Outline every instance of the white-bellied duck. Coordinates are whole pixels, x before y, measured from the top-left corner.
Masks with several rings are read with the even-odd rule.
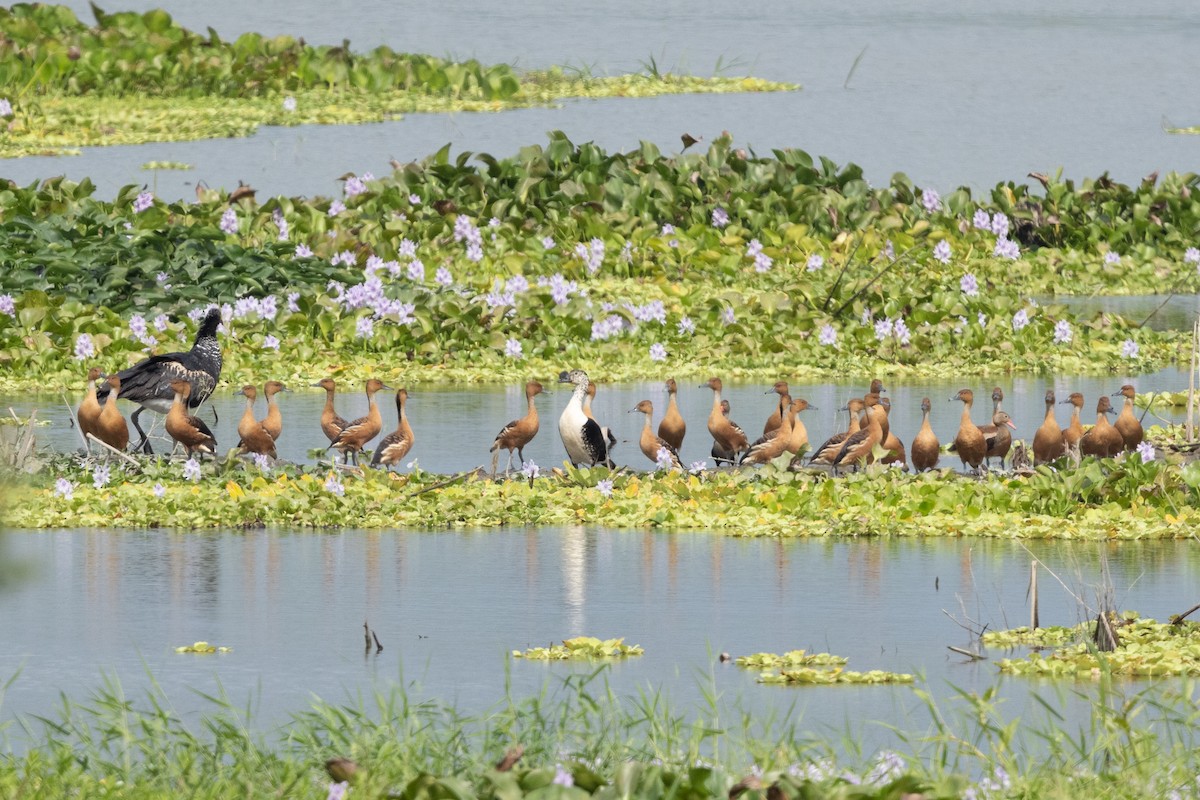
[[[169,385],[174,395],[174,400],[167,413],[165,427],[172,439],[183,447],[189,457],[196,453],[215,455],[217,444],[214,436],[205,423],[197,417],[188,413],[188,400],[192,390],[190,383],[185,380],[178,379],[170,381]]]
[[[381,464],[390,467],[399,463],[411,450],[415,441],[415,437],[406,413],[406,405],[409,395],[405,387],[396,391],[395,399],[398,417],[397,428],[382,439],[373,456],[371,464],[374,468]]]
[[[650,400],[642,400],[629,413],[644,413],[644,424],[639,439],[639,446],[644,455],[659,466],[659,454],[663,449],[669,454],[671,467],[683,470],[683,466],[676,448],[660,436],[655,434],[652,429],[653,406]]]
[[[918,472],[930,470],[935,468],[940,457],[940,443],[930,424],[931,403],[929,397],[924,397],[921,402],[922,418],[921,428],[911,444],[911,460],[913,468]]]
[[[677,452],[681,449],[686,431],[686,424],[678,409],[677,396],[677,385],[674,379],[667,379],[666,384],[668,395],[668,402],[665,414],[658,427],[658,436],[673,446]]]
[[[590,383],[586,372],[577,369],[560,372],[558,383],[572,383],[574,389],[571,397],[559,420],[559,432],[570,461],[575,466],[612,465],[608,451],[608,442],[599,424],[584,413],[583,402],[587,394]]]
[[[1032,446],[1035,466],[1053,461],[1063,456],[1066,451],[1063,432],[1056,419],[1054,409],[1056,401],[1054,390],[1047,390],[1044,397],[1046,409],[1044,419],[1042,424],[1035,433]]]
[[[534,398],[545,390],[539,381],[530,381],[525,384],[525,394],[527,405],[527,413],[519,419],[508,422],[496,436],[490,450],[492,454],[492,477],[496,476],[500,448],[508,450],[508,460],[506,464],[506,475],[511,469],[514,449],[523,464],[523,447],[529,444],[539,431],[539,418]]]

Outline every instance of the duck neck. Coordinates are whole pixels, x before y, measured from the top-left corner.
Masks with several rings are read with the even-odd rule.
[[[713,412],[718,415],[722,415],[721,408],[721,390],[713,388]]]
[[[530,418],[535,419],[537,418],[537,410],[535,402],[535,395],[531,393],[527,393],[527,413]]]
[[[644,431],[653,433],[652,428],[651,413],[647,412],[642,412],[644,416]]]
[[[971,418],[972,401],[964,401],[964,405],[960,421],[961,425],[973,425]]]
[[[923,431],[927,430],[931,430],[931,426],[929,420],[930,414],[930,410],[925,409],[927,410],[923,410],[921,430]]]
[[[1053,402],[1046,402],[1046,411],[1044,417],[1044,422],[1056,422],[1054,413]]]
[[[324,410],[329,413],[334,413],[334,401],[335,389],[326,389],[326,398]]]

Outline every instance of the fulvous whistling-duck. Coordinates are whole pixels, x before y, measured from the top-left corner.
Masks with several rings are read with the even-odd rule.
[[[1137,393],[1132,385],[1125,385],[1112,396],[1121,396],[1125,398],[1123,407],[1115,423],[1114,427],[1121,433],[1126,451],[1133,451],[1142,441],[1144,437],[1143,427],[1134,414],[1134,401]]]
[[[884,387],[881,380],[877,378],[872,380],[867,395],[864,395],[864,401],[868,395],[875,395],[879,404],[882,405],[882,393],[887,391]],[[882,441],[886,441],[890,432],[890,422],[887,415],[883,414],[879,420],[882,434]],[[865,425],[865,418],[862,423]]]
[[[1083,435],[1083,429],[1080,419],[1080,415],[1085,401],[1081,393],[1076,392],[1069,395],[1068,399],[1062,402],[1073,406],[1070,424],[1062,433],[1064,444],[1067,449],[1078,449],[1079,442]]]
[[[1101,396],[1097,405],[1097,420],[1095,425],[1083,435],[1079,441],[1080,454],[1109,458],[1116,456],[1124,449],[1124,440],[1119,430],[1114,427],[1107,419],[1107,415],[1113,411],[1110,400],[1108,396]]]
[[[409,394],[404,387],[396,391],[395,399],[398,417],[398,421],[396,430],[386,435],[374,452],[371,464],[374,468],[382,464],[390,467],[399,463],[410,451],[415,441],[415,437],[405,412],[405,407]]]
[[[1001,387],[998,386],[993,388],[991,396],[993,401],[993,416],[1001,411],[1002,411],[1002,403],[1004,399],[1004,394]]]
[[[587,394],[590,383],[586,371],[577,370],[561,371],[557,382],[574,384],[574,390],[570,399],[559,420],[559,432],[570,461],[575,466],[592,466],[601,464],[612,467],[607,440],[599,424],[583,412],[583,401]]]
[[[87,434],[96,435],[96,425],[102,412],[102,407],[97,398],[97,382],[104,374],[99,368],[91,367],[87,375],[87,391],[76,412],[76,417],[80,431],[83,435],[86,449],[90,452],[91,443],[87,438]]]
[[[650,400],[642,400],[629,413],[644,413],[645,421],[639,439],[639,446],[644,455],[652,461],[659,465],[659,451],[664,450],[669,454],[671,466],[680,470],[684,469],[677,451],[669,442],[654,433],[651,426],[652,422],[653,407]]]
[[[791,434],[786,449],[791,454],[798,455],[802,448],[809,444],[808,432],[803,422],[799,419],[798,414],[803,411],[810,409],[816,410],[816,407],[811,406],[805,398],[795,399],[791,404],[789,411],[791,419]]]
[[[168,434],[185,449],[186,454],[191,457],[194,452],[213,454],[215,457],[217,444],[214,436],[203,421],[197,417],[187,413],[188,401],[192,386],[187,380],[175,379],[169,384],[174,394],[174,400],[167,414],[165,426]]]
[[[940,442],[932,430],[929,420],[931,405],[930,399],[926,397],[922,399],[921,406],[923,416],[920,430],[912,442],[911,451],[912,465],[917,472],[927,471],[936,467],[940,456]]]
[[[974,470],[978,470],[983,462],[986,455],[986,442],[983,434],[977,426],[971,421],[971,410],[973,403],[973,392],[968,389],[961,389],[951,400],[964,402],[963,410],[959,429],[954,440],[954,450],[959,455],[964,467],[968,466]]]
[[[792,422],[795,416],[791,411],[791,396],[785,393],[779,397],[779,410],[782,422],[777,428],[765,434],[753,443],[742,460],[742,464],[766,464],[785,452],[790,441],[792,429]]]
[[[1035,434],[1032,446],[1035,466],[1044,463],[1056,460],[1064,455],[1066,451],[1063,432],[1056,419],[1054,411],[1055,399],[1055,394],[1053,390],[1047,390],[1044,399],[1046,410],[1043,423],[1038,429]]]
[[[346,457],[351,458],[356,465],[358,453],[365,449],[366,444],[376,437],[382,429],[382,419],[374,395],[381,389],[391,389],[381,381],[373,378],[366,381],[365,388],[369,404],[367,415],[351,421],[331,444],[327,449],[336,448]]]
[[[162,414],[168,413],[173,403],[174,393],[170,384],[175,380],[186,380],[190,385],[189,408],[197,408],[211,395],[219,379],[222,366],[222,353],[216,336],[221,320],[220,311],[216,307],[209,309],[202,322],[191,350],[153,356],[119,372],[122,389],[122,398],[138,404],[130,419],[141,438],[134,449],[152,453],[146,432],[139,425],[139,415],[146,409]],[[98,400],[104,401],[108,390],[103,388],[98,391]]]
[[[592,405],[598,389],[594,383],[589,382],[586,393],[582,403],[582,408],[585,415],[590,419],[595,419],[592,410]],[[611,456],[611,452],[617,443],[617,439],[610,427],[601,425],[601,432],[605,439],[609,456]]]
[[[890,429],[889,423],[891,406],[890,398],[880,398],[877,411],[882,410],[880,422],[881,431],[887,430],[883,435],[882,447],[889,452],[881,459],[880,463],[885,464],[899,463],[907,469],[904,444]]]
[[[336,441],[344,429],[350,425],[349,421],[340,416],[334,408],[334,399],[336,391],[336,382],[330,378],[326,378],[311,386],[325,389],[326,399],[321,416],[320,422],[322,430],[331,443]]]
[[[990,424],[980,426],[980,430],[984,435],[986,447],[985,454],[985,460],[990,464],[990,459],[997,456],[1000,461],[1000,467],[1003,468],[1005,459],[1012,445],[1012,437],[1010,429],[1015,430],[1015,426],[1007,412],[1001,410],[994,413]]]
[[[831,465],[836,475],[838,467],[850,465],[856,467],[872,463],[874,459],[874,448],[883,442],[881,420],[884,415],[879,405],[879,396],[872,392],[864,398],[863,403],[866,420],[866,427],[847,437],[837,455],[833,458]]]
[[[272,459],[277,457],[275,440],[260,422],[255,417],[254,406],[257,396],[257,388],[252,384],[246,384],[237,393],[246,397],[247,402],[245,410],[238,423],[237,430],[239,437],[238,447],[241,453],[248,453],[269,455]]]
[[[779,428],[782,424],[783,416],[786,412],[786,406],[778,403],[775,409],[765,422],[763,430],[764,437]],[[788,383],[785,381],[777,381],[770,390],[763,394],[778,394],[780,398],[786,396],[790,396]]]
[[[129,436],[127,424],[118,407],[116,402],[121,391],[121,382],[119,376],[114,375],[107,378],[110,389],[108,396],[96,424],[94,435],[110,447],[123,453],[128,446]]]
[[[682,416],[679,411],[677,401],[677,386],[674,379],[669,379],[665,382],[668,393],[668,403],[666,411],[658,427],[658,435],[678,451],[682,448],[682,444],[686,431],[686,425]]]
[[[715,442],[725,451],[732,453],[734,461],[749,448],[749,443],[745,434],[741,429],[734,425],[721,412],[721,394],[723,386],[721,379],[713,377],[706,384],[702,384],[699,388],[710,388],[713,392],[713,405],[707,423],[707,427]]]
[[[493,455],[492,462],[492,476],[495,477],[497,471],[499,452],[502,448],[508,450],[508,460],[506,466],[506,474],[511,470],[513,450],[516,450],[519,459],[524,464],[523,447],[529,444],[539,431],[539,418],[534,398],[544,391],[544,387],[537,381],[526,382],[525,393],[527,404],[527,412],[524,417],[507,423],[496,436],[490,451]]]
[[[864,408],[864,400],[857,398],[853,398],[847,404],[840,409],[849,412],[849,425],[847,430],[833,435],[814,451],[809,464],[831,465],[848,437],[856,433],[861,429],[860,416]],[[793,464],[797,468],[800,464]]]
[[[736,463],[736,454],[732,451],[726,450],[714,439],[710,454],[714,460],[714,465],[719,467],[723,465],[732,466]],[[729,422],[733,429],[745,436],[743,429],[735,422],[729,419],[730,405],[728,400],[722,399],[720,406],[721,413]]]
[[[276,442],[281,434],[283,423],[281,413],[277,403],[276,396],[279,392],[285,392],[289,391],[284,384],[278,381],[269,381],[264,384],[264,393],[268,406],[266,417],[261,421],[261,425]]]

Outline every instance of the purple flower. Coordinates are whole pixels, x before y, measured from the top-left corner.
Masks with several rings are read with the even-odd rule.
[[[488,224],[488,228],[496,228],[500,227],[501,223],[500,219],[494,216],[489,219]]]
[[[519,359],[523,357],[523,348],[521,342],[510,337],[506,342],[505,349],[505,355],[510,358]]]
[[[425,279],[425,268],[423,262],[418,259],[413,259],[408,266],[407,271],[409,279],[415,282],[423,282]]]
[[[290,113],[296,111],[297,105],[296,99],[292,96],[286,96],[281,103],[284,110]]]
[[[331,261],[331,265],[336,266],[340,264],[343,264],[347,266],[354,266],[356,263],[356,257],[353,251],[349,250],[345,250],[335,254]]]
[[[561,273],[556,273],[546,281],[544,285],[548,285],[551,291],[551,296],[556,305],[563,305],[567,303],[572,295],[578,288],[577,283],[573,281],[567,281]],[[539,279],[539,285],[542,285],[542,279]]]
[[[466,250],[466,256],[468,260],[474,263],[478,263],[483,260],[483,255],[482,245],[477,243],[471,243]]]
[[[1019,332],[1029,324],[1029,319],[1027,311],[1025,309],[1021,309],[1013,315],[1012,324],[1014,332]]]
[[[589,273],[594,274],[601,268],[605,254],[605,245],[603,241],[597,238],[593,238],[588,245],[581,243],[576,244],[574,251],[577,256],[581,259]]]
[[[0,295],[0,313],[6,314],[10,316],[15,316],[15,300],[11,294]]]
[[[154,484],[152,491],[155,497],[160,498],[164,497],[166,493],[166,489],[161,482]]]
[[[1153,445],[1147,441],[1143,441],[1137,446],[1136,451],[1141,459],[1142,463],[1148,463],[1154,461],[1156,458],[1156,451]]]
[[[74,356],[76,360],[82,361],[94,357],[95,353],[95,349],[92,339],[88,333],[80,333],[77,338],[74,347]]]
[[[991,218],[987,211],[978,208],[974,213],[973,220],[973,228],[986,230],[991,231]]]
[[[372,339],[374,331],[374,323],[371,317],[364,316],[358,318],[356,322],[356,337],[364,339]]]
[[[107,464],[95,467],[92,471],[93,482],[94,488],[98,490],[107,486],[110,480],[110,468]]]
[[[271,349],[277,351],[280,349],[280,341],[276,336],[268,334],[264,339],[262,345],[263,349]]]
[[[169,291],[171,288],[169,281],[170,276],[165,272],[160,272],[156,274],[156,282],[162,287],[164,291]]]
[[[182,475],[185,480],[199,481],[201,474],[201,467],[198,461],[193,457],[187,460],[183,465]]]
[[[448,287],[453,284],[453,278],[449,269],[443,265],[438,268],[435,274],[435,281],[439,286]]]
[[[927,212],[932,213],[940,210],[942,206],[939,194],[935,189],[927,188],[922,191],[921,202]]]
[[[807,271],[812,272],[818,271],[822,269],[824,264],[824,258],[818,254],[813,254],[808,257],[806,264]]]
[[[1184,262],[1197,265],[1200,265],[1200,250],[1196,247],[1190,247],[1186,249],[1184,256]]]
[[[747,244],[746,255],[753,258],[763,251],[763,246],[760,241],[756,239],[753,239]]]
[[[328,492],[339,497],[344,496],[345,491],[345,487],[339,480],[337,474],[331,473],[324,484],[324,489]]]
[[[728,214],[722,207],[717,207],[712,211],[711,218],[711,223],[713,227],[722,228],[729,224],[730,219]]]
[[[664,361],[667,357],[667,352],[665,347],[660,343],[653,343],[649,349],[649,357],[654,361]]]
[[[397,254],[402,257],[406,257],[410,258],[415,257],[417,250],[417,243],[407,238],[403,238],[400,243],[397,249]]]
[[[297,301],[300,295],[300,292],[292,292],[287,294],[286,301],[286,308],[291,313],[298,313],[300,309]]]
[[[722,322],[726,325],[733,325],[736,321],[736,317],[734,309],[730,306],[724,308],[721,314]]]
[[[661,235],[666,236],[673,235],[676,231],[675,225],[668,223],[664,223],[661,228]]]
[[[1008,217],[1002,212],[997,212],[992,216],[991,227],[992,232],[999,238],[1003,239],[1007,238],[1008,233],[1010,229],[1010,222]]]
[[[253,460],[256,466],[262,471],[269,471],[271,465],[269,456],[262,453],[257,453],[253,455]]]
[[[754,264],[756,272],[760,273],[764,273],[770,270],[773,265],[773,258],[761,251],[754,256]]]
[[[895,260],[895,252],[892,240],[888,239],[885,243],[885,245],[882,251],[882,255],[889,260]]]
[[[903,318],[899,318],[893,323],[892,332],[896,339],[903,345],[909,345],[911,333]]]
[[[981,328],[985,328],[987,323],[988,318],[987,315],[982,312],[978,312],[977,319],[978,323]]]
[[[633,246],[631,241],[626,241],[622,247],[620,258],[624,263],[631,264],[633,260]]]
[[[307,258],[313,256],[313,252],[305,243],[299,243],[295,249],[294,257],[299,258]]]
[[[349,781],[344,781],[337,783],[330,783],[326,800],[345,800],[349,787]]]
[[[574,787],[574,782],[572,773],[561,764],[557,764],[555,776],[552,782],[553,784],[568,787]]]
[[[129,326],[132,337],[142,341],[146,337],[148,330],[147,322],[143,316],[139,314],[135,314],[130,319]]]
[[[523,293],[529,289],[529,281],[522,275],[516,275],[508,279],[505,283],[505,290],[515,295]]]
[[[159,314],[153,319],[152,324],[156,331],[163,332],[168,328],[169,322],[168,317],[164,314]]]
[[[1072,340],[1072,329],[1070,323],[1066,320],[1060,320],[1055,324],[1053,341],[1057,344],[1069,344]]]
[[[669,449],[664,446],[660,446],[657,451],[656,456],[656,466],[660,469],[670,469],[673,465],[673,458]]]
[[[344,193],[347,198],[351,198],[364,193],[367,191],[367,186],[362,178],[355,176],[351,176],[346,181],[344,185]]]
[[[1131,359],[1137,359],[1139,356],[1139,346],[1137,342],[1132,339],[1127,339],[1123,342],[1121,351],[1124,358]]]
[[[522,463],[522,473],[530,480],[537,478],[540,473],[540,469],[536,463],[531,460],[528,460]]]
[[[422,200],[419,195],[415,193],[411,193],[408,197],[409,204],[413,206],[417,206],[421,205]]]
[[[10,101],[6,98],[0,98],[0,117],[6,117],[13,116],[13,108]]]
[[[623,328],[623,322],[622,318],[616,315],[610,315],[603,319],[592,322],[591,339],[594,341],[601,341],[606,340],[620,333]]]
[[[613,481],[610,479],[605,479],[600,481],[596,484],[596,488],[602,496],[607,498],[611,496],[613,492]]]
[[[74,484],[64,476],[57,479],[55,486],[55,495],[66,500],[71,500],[73,497]]]
[[[960,289],[963,294],[969,297],[974,297],[978,295],[979,286],[976,276],[972,273],[966,273],[960,280]]]
[[[871,324],[873,317],[873,313],[869,307],[864,308],[860,316],[861,324],[865,326]]]
[[[555,246],[555,240],[551,236],[547,235],[542,238],[541,243],[545,250],[552,250]]]
[[[707,460],[692,461],[688,467],[688,471],[693,474],[698,474],[704,471],[707,467]]]
[[[222,231],[228,235],[233,235],[238,233],[238,218],[237,214],[233,208],[229,207],[224,212],[220,220],[219,226]]]
[[[1012,260],[1019,258],[1020,254],[1020,249],[1017,243],[1006,238],[999,238],[996,243],[994,250],[994,256],[1001,258],[1006,258]]]
[[[837,340],[837,333],[833,326],[827,323],[821,329],[818,336],[819,343],[824,346],[831,346],[836,344]]]
[[[1121,260],[1121,255],[1111,250],[1105,253],[1104,260],[1105,264],[1119,264]]]
[[[893,322],[889,319],[885,318],[875,322],[874,327],[874,331],[876,339],[881,342],[892,335],[893,327]]]
[[[677,324],[677,329],[680,335],[690,335],[695,333],[695,323],[687,316],[683,316]]]
[[[154,194],[148,191],[144,191],[138,194],[133,204],[133,209],[135,213],[140,213],[152,207],[154,203]]]
[[[329,217],[334,217],[340,214],[346,210],[345,204],[340,200],[335,199],[331,202],[327,213]]]
[[[950,263],[952,253],[950,243],[946,240],[942,240],[934,247],[933,254],[934,258],[944,264]]]

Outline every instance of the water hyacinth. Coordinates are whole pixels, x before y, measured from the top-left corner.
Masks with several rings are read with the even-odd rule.
[[[107,486],[110,480],[110,468],[107,464],[95,467],[92,472],[93,482],[94,489],[101,489]]]
[[[911,333],[906,323],[903,318],[899,318],[893,323],[892,332],[895,338],[903,345],[908,345],[910,342]]]
[[[68,478],[61,477],[56,480],[54,494],[66,500],[71,500],[73,497],[74,485]]]
[[[991,225],[991,230],[999,239],[1007,239],[1010,228],[1010,222],[1008,217],[1002,212],[997,212],[992,216]]]
[[[286,308],[291,313],[298,313],[300,309],[298,302],[300,296],[300,292],[289,292],[286,297]]]
[[[993,253],[995,257],[1015,260],[1020,257],[1020,249],[1017,243],[1006,238],[1001,238],[997,240]]]
[[[264,339],[262,345],[263,349],[278,351],[280,348],[280,341],[275,335],[268,334]]]
[[[354,252],[349,250],[345,250],[335,254],[331,260],[331,265],[336,266],[340,264],[343,264],[347,266],[354,266],[356,263],[356,256]]]
[[[521,342],[512,338],[506,340],[505,351],[505,355],[510,358],[519,359],[523,357],[523,348]]]
[[[132,206],[135,213],[141,213],[152,207],[154,203],[154,194],[148,191],[143,191],[137,195]]]
[[[935,189],[927,188],[922,191],[921,200],[923,206],[927,212],[932,213],[941,210],[942,206],[939,194]]]
[[[144,317],[140,314],[134,314],[129,321],[129,326],[131,337],[143,342],[148,333],[148,326]]]
[[[1126,339],[1122,344],[1121,353],[1123,358],[1130,359],[1138,359],[1140,349],[1138,343],[1132,339]]]
[[[525,293],[529,288],[529,281],[522,275],[517,275],[511,277],[505,281],[505,290],[515,295]]]
[[[76,339],[74,347],[74,359],[81,361],[94,357],[95,353],[95,349],[94,344],[90,335],[86,333],[80,333]]]
[[[712,226],[719,229],[727,226],[730,220],[728,213],[723,208],[718,206],[712,211],[711,218],[711,222]]]
[[[577,243],[574,249],[575,254],[579,257],[590,274],[595,274],[602,266],[606,248],[604,242],[598,238],[593,238],[589,244]]]
[[[356,322],[356,337],[362,339],[370,340],[374,334],[374,320],[370,317],[364,316],[358,318]]]
[[[435,281],[439,286],[446,287],[453,285],[453,278],[449,269],[443,265],[438,268],[435,274]]]
[[[649,349],[649,356],[652,361],[660,362],[666,360],[667,356],[666,348],[660,343],[653,343]]]
[[[691,474],[697,475],[703,472],[707,467],[707,460],[698,460],[690,463],[688,470]]]
[[[554,249],[556,245],[555,241],[552,236],[546,235],[541,240],[541,244],[544,250],[550,250]]]
[[[940,240],[933,250],[933,255],[935,259],[941,263],[946,264],[950,262],[952,253],[951,246],[947,240]]]
[[[1121,262],[1121,258],[1120,254],[1110,250],[1104,254],[1104,262],[1107,264],[1118,264]]]
[[[827,347],[835,345],[837,341],[837,332],[831,324],[827,323],[820,329],[818,336],[818,342],[822,345]]]
[[[726,306],[721,314],[722,322],[726,325],[733,325],[736,321],[736,315],[733,308],[730,306]]]
[[[8,98],[0,98],[0,117],[8,117],[13,116],[14,113],[12,104]]]
[[[895,260],[895,249],[892,240],[888,239],[885,243],[885,245],[881,253],[885,259]]]
[[[362,178],[355,176],[350,176],[345,182],[343,188],[344,194],[348,199],[367,192],[367,186]]]
[[[604,341],[620,333],[624,326],[624,322],[621,317],[614,315],[609,315],[603,319],[593,322],[591,332],[591,339],[594,341]]]
[[[602,496],[606,498],[611,497],[613,490],[613,481],[610,479],[599,480],[596,486],[597,489]]]
[[[555,785],[566,787],[574,787],[574,782],[572,773],[561,764],[557,764],[555,775],[552,782]]]
[[[987,315],[980,311],[977,315],[977,319],[978,323],[981,328],[986,328],[987,323],[988,319]]]
[[[824,257],[818,254],[811,254],[806,261],[806,267],[807,271],[812,272],[818,271],[822,269],[824,265]]]
[[[759,252],[754,257],[754,263],[755,271],[759,273],[764,273],[769,271],[773,265],[773,258],[763,252]]]
[[[628,305],[626,306],[637,321],[645,323],[654,322],[665,325],[667,315],[664,303],[660,300],[654,300],[640,306],[636,306]]]
[[[1025,328],[1029,323],[1029,319],[1028,312],[1024,309],[1019,309],[1014,315],[1012,319],[1012,327],[1014,332],[1018,332]]]
[[[327,214],[331,218],[339,215],[346,210],[345,204],[340,200],[334,199],[330,204]],[[330,231],[330,235],[334,235],[334,231]]]
[[[153,495],[157,498],[161,498],[165,496],[166,492],[165,486],[160,482],[155,484],[152,490]]]
[[[15,316],[15,300],[12,295],[7,293],[0,296],[0,312],[9,316]]]
[[[186,480],[194,481],[199,481],[201,476],[201,467],[198,461],[193,456],[183,463],[182,477]]]
[[[528,460],[523,462],[521,470],[524,475],[531,481],[539,476],[540,472],[539,466],[533,460]]]
[[[976,276],[972,273],[966,273],[960,280],[960,289],[963,294],[968,297],[976,297],[979,292],[978,282]]]
[[[422,261],[415,259],[409,263],[407,270],[408,278],[414,282],[423,282],[425,279],[425,267]]]
[[[1070,323],[1066,320],[1059,320],[1056,324],[1054,330],[1054,335],[1053,340],[1055,344],[1067,344],[1071,342],[1073,334]]]
[[[1156,459],[1156,451],[1153,445],[1148,441],[1143,441],[1137,446],[1136,451],[1143,463],[1150,463]]]
[[[893,324],[891,320],[886,318],[874,322],[874,334],[876,339],[881,342],[890,337],[893,331]]]
[[[991,231],[992,228],[991,218],[988,212],[982,209],[977,209],[974,213],[972,222],[973,228]]]
[[[239,224],[237,212],[231,206],[224,211],[221,217],[219,224],[220,230],[228,235],[234,235],[238,233]]]
[[[746,248],[746,255],[752,258],[763,252],[763,246],[759,240],[755,239],[751,239]]]
[[[1184,258],[1184,262],[1195,265],[1200,266],[1200,248],[1194,247],[1188,247],[1185,251]]]
[[[660,446],[656,453],[656,465],[658,469],[665,469],[669,470],[673,465],[673,458],[669,449],[664,446]]]
[[[297,108],[297,102],[294,96],[286,96],[282,102],[282,108],[289,113],[295,112]]]
[[[345,487],[340,481],[335,473],[331,473],[324,484],[324,490],[338,497],[345,495]]]
[[[164,291],[168,291],[171,289],[171,285],[169,281],[170,276],[165,272],[158,272],[156,275],[156,282],[162,287]]]
[[[296,247],[294,253],[294,258],[308,258],[314,255],[310,247],[304,243],[299,243]]]
[[[677,324],[677,330],[680,335],[690,335],[694,334],[696,329],[694,321],[690,317],[685,315],[681,318]]]

